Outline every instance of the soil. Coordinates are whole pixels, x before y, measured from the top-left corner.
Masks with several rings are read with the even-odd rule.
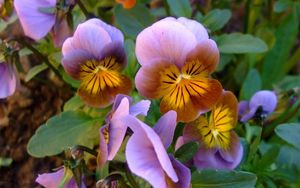
[[[9,98],[0,100],[0,157],[11,158],[13,161],[11,165],[7,167],[0,167],[0,188],[11,188],[16,187],[20,188],[35,187],[40,187],[35,181],[38,174],[49,172],[53,169],[62,165],[62,158],[58,156],[54,157],[38,158],[31,157],[27,152],[26,148],[29,140],[39,126],[46,122],[50,117],[61,112],[64,102],[70,98],[72,94],[72,92],[70,88],[62,83],[62,82],[49,79],[49,73],[43,78],[39,77],[39,81],[33,80],[27,83],[21,81],[21,85],[17,92]]]

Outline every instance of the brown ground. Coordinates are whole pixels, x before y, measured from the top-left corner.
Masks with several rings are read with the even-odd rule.
[[[11,188],[16,187],[20,188],[35,187],[39,186],[34,181],[38,174],[39,173],[50,172],[52,169],[62,165],[62,158],[58,157],[34,158],[29,155],[26,150],[27,143],[37,128],[52,116],[59,113],[65,101],[70,97],[72,92],[69,87],[64,87],[60,82],[43,83],[40,81],[34,81],[34,80],[27,83],[22,83],[21,89],[12,96],[5,100],[0,100],[0,157],[8,157],[13,159],[12,164],[8,167],[0,167],[0,188]],[[50,80],[45,78],[44,78],[44,80]]]

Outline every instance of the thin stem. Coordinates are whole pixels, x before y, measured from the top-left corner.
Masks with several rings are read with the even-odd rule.
[[[90,14],[89,13],[82,2],[80,1],[82,0],[78,0],[76,1],[79,7],[84,14],[87,20],[90,16],[89,17]]]
[[[128,181],[131,185],[131,186],[135,188],[139,188],[139,186],[137,182],[135,180],[132,174],[129,169],[128,165],[126,164],[125,163],[125,168],[126,176],[128,180]]]
[[[75,146],[71,149],[76,149],[84,151],[89,153],[95,156],[96,158],[98,154],[99,153],[87,147],[81,145],[77,145]]]
[[[61,79],[62,79],[62,77],[59,71],[50,63],[49,59],[35,48],[30,44],[26,41],[21,39],[17,39],[16,41],[23,45],[33,52],[41,61],[45,62],[48,67]]]

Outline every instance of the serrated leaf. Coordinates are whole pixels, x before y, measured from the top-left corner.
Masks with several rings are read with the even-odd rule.
[[[282,139],[293,146],[298,149],[300,149],[300,141],[299,137],[300,133],[300,124],[295,123],[292,123],[288,124],[284,124],[278,125],[275,129],[275,133]]]
[[[190,142],[188,143],[187,143],[183,145],[177,150],[176,149],[175,156],[176,158],[183,163],[185,163],[192,159],[193,157],[197,152],[199,148],[199,144],[196,142]]]
[[[267,51],[268,48],[264,41],[259,38],[253,36],[248,34],[234,33],[230,34],[224,34],[216,38],[216,41],[218,45],[218,47],[221,53],[230,53],[234,54],[245,53],[261,53]]]
[[[169,6],[173,14],[178,17],[185,17],[190,18],[192,14],[192,10],[189,0],[167,0]]]
[[[293,12],[281,23],[275,32],[276,42],[273,48],[267,53],[263,62],[262,71],[262,77],[263,83],[265,88],[271,88],[272,85],[283,78],[285,73],[285,63],[287,62],[290,52],[294,45],[296,41],[297,37],[299,22],[297,11],[296,7]]]
[[[69,111],[60,114],[49,119],[46,124],[44,124],[38,128],[35,134],[31,138],[28,144],[27,149],[29,154],[35,157],[42,157],[55,155],[60,153],[72,146],[77,145],[82,145],[88,147],[93,147],[95,142],[97,139],[100,126],[99,127],[100,119],[95,119],[81,112]]]
[[[255,92],[259,91],[261,88],[261,80],[259,72],[255,69],[250,69],[243,84],[240,95],[240,99],[247,100],[249,100]]]
[[[41,63],[43,64],[37,65],[35,66],[30,69],[27,74],[25,78],[25,82],[28,82],[29,81],[38,74],[43,71],[47,69],[48,67],[45,63]]]
[[[231,11],[227,9],[215,9],[211,11],[200,21],[212,32],[215,31],[224,27],[224,25],[228,22],[231,17]]]
[[[133,39],[135,39],[138,33],[142,31],[145,28],[150,25],[154,22],[154,18],[151,14],[149,10],[144,5],[140,4],[135,4],[137,5],[130,9],[124,9],[121,5],[117,5],[114,10],[114,12],[117,24],[119,25],[121,29],[125,34],[125,35],[130,37]]]
[[[193,188],[205,188],[209,187],[218,188],[242,188],[240,187],[247,188],[254,188],[256,183],[257,178],[255,174],[249,172],[237,171],[229,171],[209,170],[205,170],[201,171],[195,171],[192,175],[192,183],[191,183]]]

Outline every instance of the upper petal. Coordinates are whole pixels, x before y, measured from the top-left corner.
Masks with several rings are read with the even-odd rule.
[[[274,92],[272,91],[264,90],[256,92],[252,97],[249,103],[250,110],[255,109],[256,109],[260,106],[262,107],[264,112],[268,114],[272,113],[275,109],[277,104],[277,98]]]
[[[157,124],[153,127],[153,129],[159,136],[163,144],[166,149],[169,147],[172,142],[176,126],[177,122],[176,121],[177,115],[175,111],[170,111],[166,113],[158,120]]]
[[[142,100],[137,103],[132,105],[131,105],[129,110],[130,115],[135,116],[141,115],[143,116],[147,116],[148,111],[150,107],[151,101],[149,100]]]
[[[128,161],[128,157],[137,159],[130,162],[135,163],[130,165],[129,166],[133,172],[141,176],[147,180],[148,170],[160,171],[162,170],[171,178],[173,182],[177,182],[178,178],[169,158],[164,146],[159,136],[155,132],[155,131],[145,124],[139,120],[131,116],[127,116],[124,120],[133,131],[134,132],[132,136],[128,142],[126,150],[126,157]],[[140,164],[145,162],[136,161],[138,160],[142,160],[146,161],[148,158],[152,162],[146,165],[141,167]],[[153,168],[151,163],[153,163],[156,169]],[[129,142],[131,143],[129,148]],[[159,165],[157,167],[157,161]]]
[[[194,48],[197,43],[196,38],[193,33],[180,23],[169,20],[163,20],[157,22],[151,26],[145,29],[137,36],[136,47],[136,52],[137,58],[139,62],[142,66],[148,64],[159,61],[166,61],[175,64],[180,67],[184,64],[187,54]]]
[[[112,41],[117,41],[122,43],[122,45],[124,41],[124,37],[121,31],[115,27],[108,24],[107,24],[101,20],[99,19],[93,18],[95,19],[91,19],[86,22],[87,23],[95,24],[96,25],[100,27],[101,27],[107,31],[110,36]]]
[[[0,63],[0,99],[3,98],[5,98],[11,95],[15,92],[17,85],[17,81],[16,72],[14,68],[14,67],[7,63]]]
[[[248,112],[249,108],[249,102],[247,101],[240,101],[238,104],[238,113],[239,119]]]
[[[53,26],[55,22],[55,14],[51,14],[43,13],[38,9],[40,8],[44,8],[55,7],[56,3],[56,0],[32,0],[28,1],[20,0],[15,0],[14,5],[24,31],[26,36],[27,36],[34,39],[34,40],[38,40],[42,38],[50,31]]]
[[[176,172],[178,177],[179,177],[179,180],[175,185],[176,188],[188,188],[190,187],[191,177],[191,173],[189,169],[190,168],[188,168],[177,160],[171,155],[169,155],[174,168]]]

